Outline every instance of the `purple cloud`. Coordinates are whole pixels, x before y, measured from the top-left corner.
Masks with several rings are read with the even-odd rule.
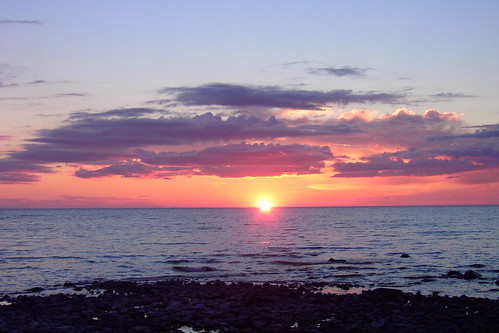
[[[20,159],[47,163],[54,162],[88,162],[121,157],[127,157],[132,149],[154,145],[163,146],[170,146],[208,142],[222,142],[251,139],[258,140],[285,137],[300,137],[348,133],[350,129],[341,125],[324,127],[302,126],[291,126],[272,117],[267,120],[254,117],[237,116],[224,119],[220,116],[207,113],[190,117],[157,118],[137,117],[139,115],[147,115],[158,111],[145,109],[124,109],[95,114],[80,113],[74,114],[68,123],[58,128],[39,131],[39,137],[29,140],[33,143],[25,145],[23,151],[13,152],[10,156]]]
[[[207,113],[191,116],[179,116],[166,111],[146,108],[132,108],[111,110],[98,113],[77,112],[58,127],[39,131],[38,136],[28,141],[21,150],[9,152],[6,158],[0,160],[0,183],[35,182],[41,173],[54,172],[50,165],[56,163],[71,163],[79,165],[75,175],[81,178],[104,177],[108,176],[165,178],[181,175],[212,175],[221,177],[276,176],[287,174],[319,174],[333,157],[331,149],[323,143],[342,150],[334,165],[337,177],[423,176],[460,173],[469,171],[499,168],[499,149],[498,145],[499,125],[479,126],[474,133],[465,133],[461,119],[455,114],[428,110],[422,115],[403,109],[376,118],[372,111],[358,110],[344,113],[336,119],[302,118],[298,120],[236,116],[224,116]],[[359,160],[349,161],[348,150],[350,146],[365,155]],[[283,145],[234,143],[244,141],[261,141],[278,139]],[[178,151],[182,145],[201,146],[189,151]],[[302,142],[319,142],[321,146],[289,143]],[[384,147],[391,152],[379,154],[379,149]],[[369,155],[369,149],[375,146],[377,152]],[[0,135],[0,140],[8,138]]]
[[[94,170],[89,170],[81,168],[75,172],[75,176],[82,178],[97,178],[110,176],[114,175],[118,175],[127,178],[139,177],[150,174],[155,171],[159,170],[158,168],[152,167],[139,162],[132,162],[128,163],[117,164]]]
[[[335,162],[334,167],[335,171],[340,172],[333,177],[382,177],[405,176],[429,176],[447,174],[451,174],[479,169],[481,167],[474,164],[470,161],[459,159],[442,159],[432,156],[428,156],[423,152],[420,157],[404,158],[404,152],[399,152],[395,153],[384,153],[362,158],[363,162]]]
[[[13,159],[5,158],[7,159],[0,159],[0,183],[5,184],[28,183],[35,182],[39,180],[39,173],[49,173],[53,172],[51,168],[38,164],[30,163],[25,161]]]
[[[136,153],[141,162],[136,161],[117,165],[113,165],[94,170],[81,169],[77,171],[75,175],[82,178],[101,177],[116,175],[127,177],[149,176],[162,177],[169,177],[179,175],[209,175],[223,177],[252,177],[279,176],[285,174],[299,175],[320,173],[325,166],[325,161],[331,160],[333,155],[328,147],[324,147],[294,144],[292,145],[254,144],[241,143],[207,148],[200,150],[181,152],[165,152],[157,153],[150,151],[141,150]]]
[[[196,87],[181,87],[165,88],[158,91],[161,93],[174,95],[173,100],[179,103],[189,106],[202,106],[215,105],[235,107],[258,107],[283,108],[313,110],[319,110],[331,104],[341,105],[345,105],[353,103],[385,103],[392,104],[404,100],[406,96],[400,93],[383,93],[377,92],[355,93],[351,90],[314,91],[285,89],[277,86],[258,86],[226,84],[222,83],[212,83]]]

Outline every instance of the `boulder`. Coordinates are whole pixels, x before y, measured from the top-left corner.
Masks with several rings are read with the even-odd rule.
[[[467,280],[475,279],[481,277],[481,274],[480,274],[475,271],[471,270],[468,270],[464,273],[463,278]]]

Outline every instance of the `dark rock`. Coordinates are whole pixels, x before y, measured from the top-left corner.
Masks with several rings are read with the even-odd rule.
[[[27,290],[29,292],[40,292],[44,290],[44,288],[40,287],[34,287]]]
[[[468,270],[464,273],[463,278],[467,280],[475,279],[481,277],[481,274],[480,274],[475,271],[471,270]]]
[[[499,285],[499,279],[494,283],[497,285]]]
[[[398,298],[404,296],[404,292],[400,290],[396,289],[388,288],[377,288],[370,291],[364,292],[363,293],[371,294],[384,299]]]
[[[463,279],[464,276],[462,272],[456,271],[452,270],[450,271],[446,274],[447,277],[451,277],[461,279]]]
[[[345,263],[348,261],[341,259],[329,258],[328,262],[341,263]]]
[[[399,257],[404,258],[408,258],[411,256],[409,255],[410,254],[404,253]]]

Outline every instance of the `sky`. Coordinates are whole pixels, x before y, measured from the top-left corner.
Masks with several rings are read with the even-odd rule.
[[[226,1],[216,0],[192,1],[0,0],[0,208],[131,207],[254,207],[263,199],[283,207],[499,204],[499,2],[494,0],[344,1]]]

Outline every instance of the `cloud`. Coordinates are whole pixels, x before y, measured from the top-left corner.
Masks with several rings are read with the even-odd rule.
[[[371,147],[377,145],[392,149],[394,148],[425,147],[435,145],[427,140],[430,137],[453,136],[463,133],[463,123],[460,115],[450,112],[441,112],[430,109],[421,114],[416,113],[405,108],[400,108],[391,113],[377,116],[377,111],[355,109],[342,114],[336,119],[327,123],[337,126],[343,125],[350,133],[342,136],[333,135],[322,138],[326,142],[330,143],[354,145],[363,145],[367,147]]]
[[[76,93],[72,92],[74,93],[60,93],[55,95],[54,97],[83,97],[87,96],[87,94],[81,93]]]
[[[82,168],[75,172],[75,176],[82,178],[97,178],[118,175],[123,177],[128,178],[138,177],[151,174],[152,172],[160,170],[159,168],[152,167],[142,163],[135,161],[127,163],[117,164],[94,170],[89,170]]]
[[[134,161],[92,170],[84,169],[78,170],[75,175],[82,178],[101,177],[116,175],[127,177],[151,176],[160,177],[168,177],[180,175],[208,175],[222,177],[261,177],[289,175],[318,174],[325,166],[325,161],[331,160],[333,155],[328,147],[324,147],[294,144],[290,145],[266,144],[254,144],[240,143],[206,148],[201,150],[196,150],[184,152],[157,152],[141,150],[137,152],[137,157],[140,161]]]
[[[333,177],[383,177],[406,176],[428,176],[457,173],[476,170],[482,167],[470,161],[463,159],[452,158],[452,159],[439,158],[430,152],[422,151],[403,151],[394,153],[384,153],[361,158],[362,162],[338,162],[334,164],[334,168],[338,173]]]
[[[435,141],[448,140],[460,138],[467,138],[471,139],[482,138],[482,139],[499,137],[499,124],[490,124],[492,125],[472,126],[466,128],[479,128],[473,133],[469,133],[458,135],[450,135],[446,136],[434,137],[430,138],[430,140]]]
[[[343,67],[334,67],[312,68],[307,71],[313,74],[326,75],[330,75],[340,77],[344,77],[348,76],[355,77],[364,77],[369,69],[370,68],[361,68],[355,67],[345,66]]]
[[[323,91],[301,90],[286,89],[276,86],[258,86],[226,84],[222,83],[212,83],[196,87],[177,87],[160,89],[160,93],[174,95],[173,100],[187,106],[203,106],[214,105],[236,107],[258,107],[281,108],[309,110],[320,110],[329,105],[345,105],[353,103],[385,103],[392,104],[404,100],[406,96],[401,93],[388,93],[372,92],[356,93],[351,90],[339,90]]]
[[[21,160],[14,159],[0,159],[0,183],[5,184],[9,184],[30,183],[38,181],[40,177],[39,174],[42,173],[49,173],[53,172],[51,168],[46,166],[34,163],[31,163]]]
[[[148,115],[161,114],[167,114],[168,112],[163,110],[159,110],[147,108],[127,108],[125,109],[115,109],[103,112],[96,113],[86,112],[77,112],[71,113],[70,118],[71,120],[100,119],[115,117],[120,118],[129,118],[140,117]]]
[[[221,177],[254,177],[313,174],[327,171],[335,151],[334,167],[335,177],[373,177],[451,175],[481,170],[491,170],[499,166],[499,124],[475,127],[474,134],[464,127],[460,115],[428,109],[422,115],[403,108],[378,116],[375,111],[354,109],[337,117],[295,119],[271,117],[267,118],[215,115],[209,112],[196,115],[179,115],[162,110],[146,108],[111,109],[96,113],[76,112],[57,127],[40,131],[19,150],[8,152],[6,157],[0,161],[0,174],[2,183],[31,182],[38,180],[38,175],[55,171],[51,166],[55,163],[65,163],[77,169],[75,176],[82,178],[95,178],[108,176],[166,178],[182,175],[209,175]],[[259,142],[269,140],[282,144],[268,143],[253,144],[240,141]],[[9,139],[0,135],[0,140]]]
[[[5,20],[0,20],[0,24],[22,24],[35,25],[39,25],[43,24],[43,22],[38,20],[30,20],[22,19],[24,20],[12,19],[3,19]]]
[[[491,170],[499,168],[499,142],[496,138],[495,130],[480,130],[473,134],[449,136],[444,136],[440,141],[433,137],[428,140],[431,144],[424,147],[412,148],[391,153],[388,152],[361,157],[360,161],[346,162],[344,158],[338,160],[333,166],[337,174],[333,177],[366,177],[417,176],[448,175],[470,171]],[[495,128],[495,126],[487,126],[486,128]],[[495,135],[486,135],[490,132]]]
[[[473,98],[478,96],[464,94],[462,93],[441,92],[441,93],[429,95],[429,97],[430,97],[438,101],[448,101],[456,99],[469,98]]]
[[[273,117],[266,120],[254,117],[239,116],[223,118],[218,115],[207,113],[190,117],[175,117],[167,118],[139,117],[143,115],[151,115],[159,111],[150,109],[120,109],[95,114],[83,113],[74,113],[65,125],[52,129],[41,130],[38,137],[31,139],[31,143],[25,145],[24,150],[11,153],[14,158],[45,163],[58,162],[72,163],[77,162],[90,162],[129,156],[132,149],[149,146],[171,146],[212,142],[226,142],[234,140],[240,141],[249,139],[256,140],[271,139],[285,137],[302,137],[333,134],[341,135],[349,132],[350,128],[339,125],[319,126],[291,126]]]

